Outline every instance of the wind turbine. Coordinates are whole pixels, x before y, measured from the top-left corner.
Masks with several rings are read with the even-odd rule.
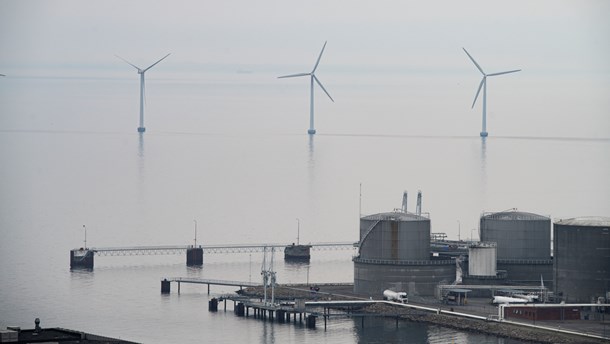
[[[322,55],[326,46],[327,42],[325,42],[313,69],[310,73],[302,73],[290,75],[281,76],[277,78],[286,78],[306,76],[310,76],[310,109],[310,126],[308,130],[308,134],[314,134],[317,132],[314,128],[314,80],[322,89],[330,99],[330,100],[334,102],[333,98],[330,95],[315,75],[315,72],[319,64]]]
[[[150,69],[157,64],[170,55],[171,54],[167,54],[167,55],[160,59],[156,62],[144,69],[138,67],[128,61],[117,55],[115,56],[137,69],[138,73],[140,76],[140,117],[139,126],[137,130],[141,133],[145,132],[144,121],[144,103],[145,83],[145,79],[144,75],[146,71]]]
[[[482,73],[483,77],[478,88],[476,95],[471,108],[473,108],[475,104],[482,87],[483,89],[483,95],[482,116],[482,131],[480,134],[481,137],[487,137],[488,135],[486,128],[486,81],[487,77],[517,72],[522,70],[513,70],[502,72],[486,74],[479,65],[467,51],[464,47],[463,49],[468,56],[480,72]]]

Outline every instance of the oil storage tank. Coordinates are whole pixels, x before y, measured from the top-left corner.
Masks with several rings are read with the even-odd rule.
[[[398,211],[367,216],[361,219],[361,237],[360,254],[364,257],[371,259],[412,260],[429,260],[430,254],[430,219],[423,216],[410,213]]]
[[[507,271],[507,282],[511,283],[529,285],[539,285],[542,277],[546,286],[552,283],[552,271],[553,263],[551,259],[551,218],[533,213],[519,211],[512,209],[507,211],[482,214],[480,220],[480,241],[497,243],[497,269]]]
[[[497,243],[497,259],[549,259],[551,255],[551,222],[550,218],[536,214],[512,210],[503,212],[489,213],[485,213],[481,216],[480,223],[480,231],[481,241]]]
[[[554,263],[553,275],[555,295],[561,297],[563,301],[573,303],[597,301],[597,297],[605,297],[610,290],[610,217],[577,217],[579,218],[562,219],[555,221],[553,225]]]
[[[430,252],[430,220],[427,214],[416,214],[403,211],[395,211],[362,217],[360,221],[360,238],[358,255],[353,258],[354,266],[354,292],[358,294],[375,297],[382,296],[384,290],[388,289],[398,292],[407,292],[409,296],[426,295],[434,295],[437,283],[451,283],[455,278],[455,262],[451,260],[432,260]]]

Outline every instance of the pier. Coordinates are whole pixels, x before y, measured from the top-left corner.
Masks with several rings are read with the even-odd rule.
[[[469,299],[468,305],[446,305],[438,302],[437,298],[422,298],[416,302],[403,303],[367,298],[351,293],[354,284],[344,283],[318,283],[320,291],[312,292],[308,285],[300,284],[275,285],[275,303],[262,301],[263,296],[262,283],[235,294],[226,294],[215,296],[208,300],[211,312],[218,311],[218,302],[224,302],[224,310],[227,310],[227,303],[232,301],[235,315],[273,322],[299,325],[314,328],[323,322],[325,331],[328,322],[337,318],[355,318],[364,327],[367,318],[383,317],[395,321],[398,329],[401,320],[425,322],[457,329],[505,336],[518,339],[537,338],[541,341],[553,342],[566,336],[576,336],[571,340],[589,340],[594,343],[610,340],[606,327],[608,320],[604,320],[601,312],[598,320],[545,321],[539,318],[535,321],[512,317],[508,319],[503,315],[509,313],[508,309],[522,309],[527,306],[533,309],[560,308],[571,309],[577,307],[609,308],[610,304],[545,304],[541,303],[524,305],[523,304],[491,306],[488,298]],[[211,284],[244,286],[249,282],[214,281],[210,279]]]
[[[211,254],[230,253],[252,253],[263,252],[265,248],[273,248],[277,251],[282,251],[289,243],[276,243],[272,244],[233,244],[201,245],[195,246],[191,245],[183,246],[176,245],[172,246],[144,246],[122,247],[82,248],[70,250],[70,268],[82,268],[93,269],[94,265],[94,256],[129,256],[152,255],[169,255],[186,254],[186,262],[187,266],[198,266],[203,264],[203,253]],[[315,251],[348,250],[358,248],[358,242],[321,242],[308,244]]]
[[[206,284],[208,288],[207,293],[210,294],[210,285],[215,285],[232,286],[239,287],[241,291],[245,287],[260,287],[263,285],[260,283],[238,281],[219,280],[211,279],[190,278],[184,277],[174,277],[172,278],[164,278],[161,282],[161,293],[166,294],[171,292],[170,282],[174,282],[178,284],[178,293],[180,293],[180,287],[181,283],[200,284]]]

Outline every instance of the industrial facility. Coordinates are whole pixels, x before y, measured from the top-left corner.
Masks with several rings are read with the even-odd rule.
[[[407,292],[409,296],[433,296],[437,287],[470,286],[477,290],[485,286],[495,290],[499,286],[538,286],[543,290],[549,290],[555,301],[590,303],[606,302],[610,297],[610,217],[583,217],[556,221],[553,225],[553,240],[551,236],[551,217],[511,209],[503,212],[483,213],[480,218],[479,242],[448,241],[443,233],[436,233],[432,238],[430,215],[421,211],[421,192],[418,193],[417,207],[414,213],[407,211],[407,195],[405,191],[402,208],[393,211],[360,217],[359,242],[358,254],[354,257],[354,293],[377,297],[387,289],[398,292]]]
[[[588,302],[595,303],[610,299],[610,217],[579,217],[559,220],[553,223],[554,262],[553,271],[554,293],[567,303],[580,302]]]

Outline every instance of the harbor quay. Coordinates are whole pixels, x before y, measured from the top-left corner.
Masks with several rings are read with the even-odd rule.
[[[352,284],[342,283],[321,283],[317,284],[276,284],[273,293],[273,302],[271,302],[271,291],[267,289],[267,299],[265,303],[265,288],[261,285],[247,287],[243,286],[233,294],[212,295],[209,301],[209,311],[214,312],[218,311],[219,305],[226,311],[229,304],[236,316],[313,328],[324,326],[324,331],[333,318],[348,317],[356,319],[363,327],[367,327],[368,319],[374,317],[382,317],[395,321],[397,328],[404,321],[427,323],[456,329],[539,343],[607,343],[610,338],[610,320],[600,310],[610,308],[609,304],[578,306],[582,313],[579,319],[550,320],[503,317],[498,313],[509,314],[508,310],[517,307],[521,312],[524,305],[492,305],[489,297],[469,297],[466,302],[458,303],[445,302],[434,297],[411,297],[408,303],[400,303],[383,300],[381,296],[377,297],[367,297],[354,293]],[[545,308],[543,304],[531,304],[530,307]],[[566,309],[577,307],[572,305],[564,305]],[[221,284],[208,281],[212,286]]]

